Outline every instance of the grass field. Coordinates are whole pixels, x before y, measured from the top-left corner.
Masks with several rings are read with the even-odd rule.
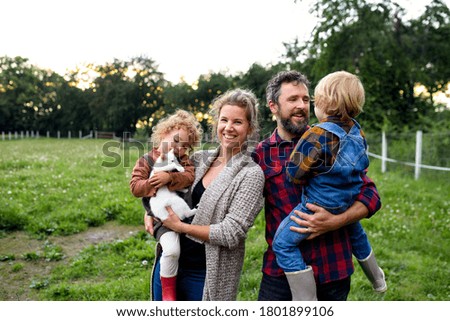
[[[32,139],[0,142],[0,185],[2,189],[0,196],[0,300],[147,300],[149,296],[148,281],[153,260],[155,241],[143,231],[142,222],[143,212],[139,200],[131,196],[128,183],[134,162],[144,150],[139,148],[123,149],[117,144],[99,140],[82,140]],[[352,289],[348,300],[450,300],[450,231],[450,182],[450,173],[424,171],[419,181],[415,181],[410,171],[396,170],[381,175],[378,162],[373,159],[369,174],[375,181],[382,197],[383,207],[374,218],[362,222],[368,234],[380,264],[386,273],[389,289],[385,295],[375,295],[358,265],[352,279]],[[264,231],[264,218],[261,212],[249,234],[244,270],[238,300],[255,300],[258,292],[262,254],[265,248]]]

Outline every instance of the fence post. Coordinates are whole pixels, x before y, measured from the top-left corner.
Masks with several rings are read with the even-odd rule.
[[[384,173],[386,172],[386,168],[387,150],[387,146],[386,135],[384,131],[382,133],[382,157],[381,168],[381,172]]]
[[[419,179],[420,173],[420,167],[422,160],[422,130],[421,132],[420,130],[416,132],[416,145],[415,164],[415,178],[416,180]]]
[[[83,131],[79,130],[79,139],[82,139],[82,132]]]
[[[71,139],[71,132],[69,129],[68,134],[68,139]]]

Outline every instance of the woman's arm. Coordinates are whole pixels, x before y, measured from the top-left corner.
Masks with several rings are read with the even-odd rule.
[[[213,244],[231,248],[237,247],[246,236],[248,230],[253,224],[256,216],[263,206],[262,197],[262,192],[264,184],[264,175],[259,167],[255,167],[255,171],[249,172],[243,179],[228,207],[228,211],[223,219],[220,223],[208,225],[193,225],[182,222],[172,210],[168,207],[169,217],[162,224],[178,233],[185,233],[198,239]]]
[[[231,249],[237,247],[247,237],[247,233],[249,229],[254,223],[255,218],[263,207],[263,191],[265,179],[262,171],[259,166],[255,166],[251,171],[247,172],[241,181],[237,189],[234,193],[233,198],[229,200],[229,206],[223,220],[216,224],[210,225],[210,232],[209,236],[211,244],[226,247]]]
[[[167,219],[163,221],[163,225],[172,230],[178,233],[182,233],[190,235],[198,239],[209,242],[210,226],[193,225],[186,223],[182,222],[172,209],[171,207],[166,207],[167,211],[168,211],[169,215]]]

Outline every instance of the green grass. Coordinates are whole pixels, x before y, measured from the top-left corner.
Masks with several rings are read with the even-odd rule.
[[[83,231],[92,226],[100,226],[110,219],[129,224],[136,224],[141,221],[141,216],[134,215],[139,207],[138,201],[131,196],[127,182],[130,176],[130,169],[123,166],[107,167],[102,165],[111,159],[104,155],[103,148],[105,141],[95,140],[68,140],[41,139],[37,140],[6,141],[0,143],[2,152],[0,156],[0,184],[4,192],[0,194],[0,230],[7,231],[24,230],[34,235],[42,237],[49,235],[69,235]],[[121,153],[120,148],[116,148],[116,152]]]
[[[147,300],[149,296],[149,277],[154,255],[155,241],[143,231],[124,239],[88,246],[72,257],[66,257],[58,246],[47,241],[51,237],[63,238],[112,221],[126,225],[142,226],[142,209],[139,200],[131,195],[128,184],[132,168],[142,149],[125,150],[118,148],[108,149],[121,155],[122,162],[116,166],[104,166],[105,162],[111,165],[112,158],[103,152],[105,141],[40,139],[0,142],[0,183],[2,190],[0,197],[0,237],[5,238],[17,231],[24,231],[30,238],[41,239],[43,251],[22,253],[27,257],[16,255],[7,250],[0,253],[0,278],[17,277],[26,272],[28,265],[52,264],[51,273],[34,277],[29,283],[33,297],[40,300]],[[382,175],[379,170],[381,164],[376,160],[372,160],[369,175],[376,183],[382,198],[383,208],[372,218],[362,222],[369,236],[379,262],[386,274],[389,288],[387,294],[379,295],[374,293],[359,266],[355,263],[356,271],[352,278],[352,287],[349,300],[450,300],[449,239],[450,234],[449,197],[450,193],[449,172],[424,171],[420,179],[415,182],[413,173],[396,168]],[[263,212],[248,234],[246,256],[238,300],[256,300],[261,274],[262,255],[265,249]]]

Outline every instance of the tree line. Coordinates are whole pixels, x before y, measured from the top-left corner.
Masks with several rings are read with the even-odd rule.
[[[434,94],[448,90],[450,74],[450,12],[448,7],[442,0],[432,0],[418,18],[406,20],[406,10],[391,0],[384,0],[376,3],[366,0],[316,0],[309,9],[319,20],[308,41],[302,43],[297,39],[285,44],[285,52],[278,63],[269,65],[254,64],[246,71],[231,75],[219,72],[201,75],[193,85],[185,82],[174,84],[166,80],[153,59],[141,55],[125,61],[116,59],[102,65],[88,64],[77,70],[69,71],[63,76],[30,64],[25,57],[0,57],[0,132],[30,130],[55,132],[59,130],[84,131],[94,130],[113,131],[120,137],[124,132],[148,134],[160,118],[178,109],[189,110],[195,114],[206,130],[209,126],[210,118],[208,112],[212,100],[220,94],[231,88],[241,87],[253,90],[260,101],[262,134],[268,134],[275,126],[270,112],[265,103],[265,88],[269,79],[280,70],[295,69],[307,75],[311,82],[311,94],[316,83],[325,75],[336,70],[346,70],[356,74],[361,78],[366,90],[365,112],[358,117],[366,131],[392,130],[405,131],[420,129],[426,132],[448,128],[450,113],[448,107],[436,101]]]

